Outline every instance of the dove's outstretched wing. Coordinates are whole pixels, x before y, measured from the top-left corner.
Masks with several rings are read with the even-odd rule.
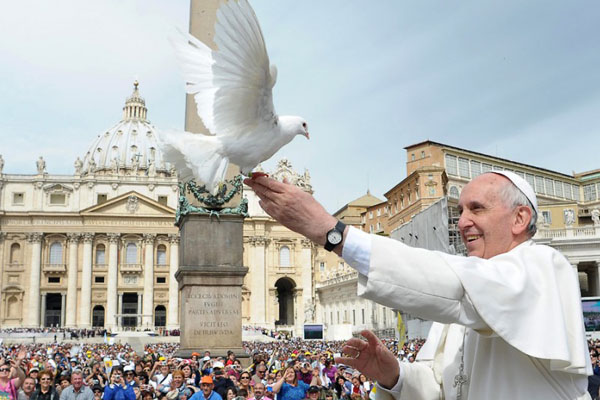
[[[182,67],[188,93],[194,94],[198,113],[207,128],[212,134],[238,137],[250,132],[254,132],[257,126],[265,122],[275,124],[276,120],[272,97],[272,89],[276,81],[276,68],[270,65],[263,36],[257,18],[247,0],[230,0],[220,6],[217,12],[217,19],[214,39],[218,49],[214,51],[189,34],[181,42],[175,41],[174,45]]]

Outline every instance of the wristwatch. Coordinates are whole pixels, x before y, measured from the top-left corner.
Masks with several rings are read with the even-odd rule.
[[[341,243],[343,239],[343,235],[346,225],[340,221],[338,221],[334,228],[328,231],[326,235],[326,242],[324,246],[325,250],[332,251],[335,247]]]

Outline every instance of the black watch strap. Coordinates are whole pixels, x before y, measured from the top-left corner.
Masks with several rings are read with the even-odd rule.
[[[326,242],[324,246],[325,250],[330,251],[331,251],[339,244],[343,241],[343,236],[346,226],[344,223],[338,220],[338,221],[334,228],[327,233],[326,238]],[[338,231],[342,237],[342,240],[338,243],[331,243],[328,236],[330,231]]]

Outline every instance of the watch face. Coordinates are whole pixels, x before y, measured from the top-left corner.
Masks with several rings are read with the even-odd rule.
[[[342,240],[342,233],[336,230],[335,230],[328,232],[327,238],[330,243],[336,245],[334,244],[339,244]]]

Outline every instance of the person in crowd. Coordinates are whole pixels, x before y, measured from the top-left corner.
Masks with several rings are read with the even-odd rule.
[[[346,381],[345,377],[342,375],[338,375],[335,379],[335,381],[333,387],[334,390],[338,399],[345,399],[349,398],[350,393],[345,385]]]
[[[172,374],[171,390],[168,392],[166,396],[168,400],[187,400],[192,396],[193,392],[186,386],[185,381],[184,373],[180,370],[175,370]]]
[[[213,390],[214,384],[212,377],[208,375],[201,377],[200,384],[200,388],[201,390],[192,395],[191,400],[222,400],[222,397],[218,393]]]
[[[172,375],[171,375],[169,366],[166,361],[161,361],[158,374],[157,372],[152,379],[156,382],[157,386],[156,391],[162,394],[166,394],[170,389],[172,379]]]
[[[255,374],[252,376],[252,380],[254,384],[261,382],[261,383],[266,384],[266,376],[267,368],[265,364],[261,362],[257,365]]]
[[[319,372],[317,368],[313,370],[313,378],[310,385],[298,380],[296,373],[293,367],[287,367],[283,373],[283,377],[273,385],[273,392],[277,394],[278,400],[300,400],[304,399],[310,386],[320,386]]]
[[[35,367],[30,368],[28,373],[27,376],[31,377],[35,382],[35,383],[37,387],[38,381],[38,377],[40,370],[37,366],[33,366]]]
[[[36,387],[36,382],[34,378],[30,376],[27,376],[23,381],[22,385],[18,392],[18,400],[29,400],[33,392],[35,391]]]
[[[78,369],[72,372],[70,379],[70,385],[64,388],[63,389],[60,396],[60,400],[93,400],[94,397],[93,392],[89,387],[84,385],[84,380],[82,374]]]
[[[220,361],[218,361],[213,364],[214,385],[214,389],[223,399],[226,398],[227,389],[231,387],[235,387],[234,383],[229,378],[225,376],[224,371],[224,364]]]
[[[233,387],[230,387],[227,389],[226,396],[224,399],[225,400],[232,400],[237,397],[238,393],[238,392],[237,388]]]
[[[365,393],[362,385],[358,376],[353,376],[351,380],[352,384],[351,395],[350,394],[351,399],[360,399],[364,398]]]
[[[5,358],[0,359],[0,396],[9,400],[17,400],[18,396],[18,391],[22,384],[25,378],[25,373],[22,367],[23,361],[26,355],[25,349],[21,349],[15,359],[11,359],[9,363]]]
[[[136,376],[135,369],[132,365],[128,364],[123,369],[124,377],[127,384],[134,387],[137,387],[138,385],[136,381]]]
[[[299,363],[294,367],[296,371],[297,378],[298,380],[310,385],[313,376],[312,369],[309,363],[307,362],[303,362],[305,363]]]
[[[264,384],[262,383],[256,383],[253,388],[253,395],[252,397],[248,397],[248,400],[262,400],[264,396],[266,388]]]
[[[38,374],[40,387],[34,391],[30,397],[30,400],[59,400],[60,396],[53,384],[54,378],[52,371],[45,369]]]
[[[320,397],[321,392],[321,388],[317,386],[310,386],[307,391],[307,399],[310,400],[318,400]]]
[[[56,380],[57,381],[56,388],[60,395],[61,395],[63,390],[71,385],[71,378],[67,370],[60,374]]]
[[[104,390],[102,386],[98,385],[95,385],[91,388],[94,395],[94,400],[100,400],[102,399]]]
[[[184,382],[187,387],[191,387],[189,386],[195,387],[196,377],[197,372],[192,369],[192,365],[191,363],[187,363],[182,366],[182,371],[184,375]]]
[[[128,385],[125,380],[123,376],[123,372],[121,368],[113,368],[110,374],[109,381],[110,383],[105,386],[103,400],[135,400],[136,396],[132,386]]]
[[[248,393],[251,393],[251,386],[250,384],[251,380],[251,376],[249,372],[245,371],[240,374],[240,378],[238,384],[238,388],[240,389],[244,389],[248,391]],[[256,384],[257,383],[253,384],[256,385]]]

